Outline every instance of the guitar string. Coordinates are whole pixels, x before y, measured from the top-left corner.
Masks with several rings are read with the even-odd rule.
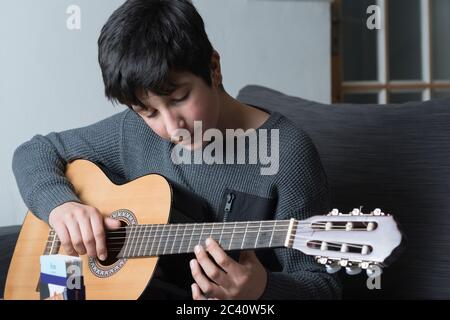
[[[306,240],[311,238],[292,235],[289,240],[293,241],[294,240]],[[108,251],[111,251],[113,249],[118,249],[122,250],[125,246],[125,242],[117,247],[108,246]],[[251,236],[242,238],[242,240],[242,242],[256,240],[258,237]],[[233,235],[234,234],[229,233],[224,238],[222,235],[222,242],[233,239]],[[345,243],[348,247],[362,249],[364,245],[351,244]],[[282,234],[276,235],[280,238],[278,241],[282,240],[284,242],[286,239],[285,232],[283,229]],[[332,246],[341,248],[341,245],[335,244],[331,243],[328,243],[328,246]],[[160,243],[164,241],[165,242],[170,241],[167,239],[162,239],[165,237],[160,237]],[[131,250],[135,251],[138,247],[131,247],[127,250]],[[142,244],[137,242],[132,246],[141,245]],[[235,241],[240,241],[241,239],[237,238],[234,238]],[[311,240],[310,243],[314,243],[318,240]],[[200,238],[196,244],[202,243],[201,242]],[[177,243],[182,243],[185,241],[181,241]],[[61,242],[55,241],[59,244]],[[184,245],[179,246],[182,248]],[[187,247],[190,247],[189,243]],[[136,239],[134,237],[133,241]],[[137,250],[140,251],[141,248]],[[188,241],[186,238],[186,242]],[[277,231],[280,232],[282,231]],[[172,243],[173,245],[173,240]],[[157,250],[158,251],[159,247]]]
[[[190,229],[186,227],[183,227],[187,224],[172,224],[178,227],[165,227],[171,225],[160,224],[158,225],[146,225],[150,227],[141,228],[131,227],[127,227],[125,231],[117,231],[115,229],[106,233],[107,236],[114,234],[122,234],[126,233],[128,236],[126,237],[131,237],[137,234],[144,234],[148,232],[161,232],[160,237],[164,233],[185,232],[183,233],[194,231],[200,231],[200,225],[198,228],[196,227]],[[241,229],[247,229],[247,232],[271,231],[273,228],[280,227],[286,228],[290,225],[285,226],[275,225],[270,226],[264,225],[243,226],[227,227],[214,226],[208,230],[220,230],[224,231],[232,229],[237,234],[236,230]],[[347,226],[331,226],[330,229],[318,229],[313,227],[323,226],[320,224],[315,224],[311,226],[310,231],[322,231],[343,230],[347,230]],[[367,228],[361,228],[355,227],[347,231],[368,231]],[[254,231],[248,230],[250,228],[257,228],[259,231]],[[178,226],[183,226],[180,231]],[[50,235],[49,238],[55,236],[57,235]],[[270,228],[267,230],[262,230],[265,228]],[[305,229],[305,227],[301,227],[300,229]],[[167,236],[176,236],[171,234]],[[281,229],[287,231],[289,229]],[[294,224],[294,228],[299,229],[295,226]],[[164,226],[161,229],[160,226]],[[115,239],[110,237],[109,239]],[[117,237],[118,240],[121,237]],[[204,226],[202,228],[204,231]]]
[[[273,222],[271,227],[270,224],[261,222],[231,222],[223,224],[219,223],[191,224],[178,224],[168,225],[166,224],[129,226],[121,228],[122,229],[137,231],[134,235],[130,235],[127,237],[108,237],[108,240],[132,238],[132,243],[135,242],[134,246],[139,245],[140,243],[139,251],[141,248],[143,243],[138,241],[140,240],[153,238],[153,242],[157,238],[166,242],[169,241],[169,237],[178,237],[178,231],[184,235],[185,235],[186,231],[195,231],[196,227],[202,225],[203,228],[208,225],[212,226],[212,232],[202,232],[200,235],[209,233],[210,236],[220,234],[224,240],[228,240],[227,238],[222,236],[227,234],[236,235],[243,233],[235,230],[245,228],[237,225],[238,224],[245,224],[246,232],[244,232],[244,238],[252,240],[251,235],[247,235],[248,233],[275,232],[285,232],[289,231],[285,229],[279,230],[275,230],[275,227],[283,226],[283,223],[290,223],[286,226],[291,226],[291,220],[277,220]],[[49,241],[51,246],[50,250],[51,252],[53,246],[61,244],[55,232],[54,234],[50,236],[47,242],[47,247]],[[317,226],[326,225],[326,223],[308,222],[298,222],[293,224],[295,226],[309,224],[313,226]],[[338,229],[346,229],[346,226],[332,226],[330,230],[322,229],[314,229],[314,231],[328,231]],[[150,229],[149,233],[154,231],[155,235],[144,236],[149,231],[147,226],[156,226],[156,230]],[[231,224],[234,232],[230,233],[224,233],[223,230],[230,229],[231,229]],[[367,231],[367,228],[353,228],[352,231],[362,230]],[[362,248],[362,246],[358,245],[356,246],[347,244],[348,246]],[[257,231],[248,230],[248,228],[258,228]],[[214,232],[214,229],[222,230],[221,233]],[[194,226],[194,229],[187,229],[186,226]],[[181,226],[185,227],[184,230],[178,230],[180,225]],[[133,243],[131,248],[134,252],[138,247],[133,247]],[[170,234],[164,235],[162,234],[168,230]],[[188,238],[192,239],[192,236],[196,236],[200,234],[193,234]],[[291,235],[291,240],[295,240],[295,235]],[[123,233],[115,231],[117,232],[108,232],[108,235],[112,233]],[[269,227],[269,230],[261,230],[268,227]],[[255,224],[251,226],[247,225],[250,223]],[[225,227],[225,224],[229,224],[229,227]],[[175,235],[170,233],[175,231]],[[141,230],[136,229],[139,226]],[[110,251],[115,248],[109,248]],[[158,230],[161,225],[162,229]],[[309,230],[306,232],[310,232],[313,230]],[[166,229],[171,226],[171,229]],[[156,234],[156,233],[161,232],[161,234]],[[52,240],[49,239],[53,236]],[[222,225],[222,229],[219,225]],[[178,226],[175,228],[172,226]],[[306,228],[304,227],[299,230]],[[122,250],[123,246],[120,247]]]
[[[197,229],[173,230],[164,230],[140,230],[131,234],[131,233],[126,236],[122,237],[109,237],[107,236],[107,240],[133,239],[152,239],[167,238],[166,240],[172,237],[176,238],[187,232],[192,231],[201,231]],[[218,232],[214,232],[215,227],[211,233],[207,231],[199,233],[192,233],[193,236],[202,235],[212,234],[217,235],[232,234],[237,235],[253,233],[274,232],[287,232],[289,229],[274,229],[273,227],[265,230],[261,228],[255,227],[259,230],[247,230],[243,232],[233,230],[233,232],[223,232],[217,229]],[[331,229],[310,229],[302,231],[303,228],[297,229],[295,233],[302,232],[306,233],[315,231],[316,232],[327,232],[335,230],[347,230],[345,226],[336,226]],[[354,228],[346,232],[357,231],[369,231],[365,228]],[[49,237],[55,238],[58,235],[53,235]],[[48,241],[54,241],[52,240],[48,239]],[[109,231],[107,235],[110,235]],[[60,241],[57,238],[56,241]],[[188,237],[191,236],[189,233]],[[144,234],[148,233],[148,235]]]
[[[123,249],[123,247],[118,247],[114,248],[108,248],[108,253],[121,252]],[[332,243],[328,243],[327,245],[328,249],[330,247],[340,249],[342,248],[341,245],[336,244]],[[192,247],[192,251],[189,246],[185,249],[189,251],[187,251],[171,253],[167,252],[167,254],[185,253],[189,253],[194,251]],[[364,246],[348,244],[347,246],[353,248],[362,249],[363,247]],[[317,245],[319,245],[323,242],[313,240],[309,243]],[[245,249],[245,250],[266,248],[264,247],[250,247]],[[139,254],[141,250],[138,250],[138,254],[134,256],[138,256],[141,254]],[[157,255],[157,253],[161,250],[156,250],[155,255]],[[353,252],[348,252],[351,253],[359,254],[361,253]],[[150,254],[153,252],[151,251],[148,253]],[[285,247],[280,245],[279,247]],[[165,254],[165,251],[161,253]],[[135,251],[134,249],[133,252]],[[133,255],[129,256],[130,257]]]
[[[261,224],[262,227],[285,226],[290,226],[291,222],[290,220],[277,220],[273,222],[263,221],[239,222],[227,222],[209,223],[187,224],[158,224],[136,225],[121,227],[114,229],[107,233],[121,233],[125,228],[125,230],[141,228],[141,229],[155,226],[158,228],[162,226],[162,228],[169,228],[175,226],[194,226],[194,228],[206,227],[221,228],[221,224],[225,226],[224,228],[240,228],[239,223],[244,228],[248,224],[255,224],[248,227],[257,227]],[[302,222],[298,221],[294,222],[294,226],[302,225],[325,226],[327,222]],[[352,221],[331,221],[329,222],[345,223]],[[355,221],[361,223],[368,223],[373,221]]]
[[[341,249],[341,246],[336,244],[330,243],[326,246],[329,248],[330,247],[334,248]],[[121,252],[123,248],[116,248],[113,250],[108,250],[108,252]],[[362,246],[356,245],[348,245],[348,247],[356,248],[358,249],[362,249]],[[243,250],[260,249],[266,247],[248,247],[250,248],[242,249]],[[311,244],[319,245],[322,243],[319,241],[311,241]],[[193,252],[193,247],[192,250],[190,248],[186,248],[187,252],[185,251],[182,253],[188,253]],[[163,250],[162,254],[164,255],[175,254],[179,252],[171,253],[167,252],[166,254]],[[139,251],[137,255],[133,256],[138,256],[142,255],[146,252],[143,252],[143,254],[140,254],[140,250],[137,251]],[[361,253],[353,252],[346,252],[349,253],[359,254]],[[161,250],[156,250],[155,255],[157,255],[157,253]],[[152,251],[148,252],[151,256],[152,252]],[[285,247],[280,245],[279,247]],[[127,257],[132,257],[133,255],[130,256]],[[238,249],[240,248],[235,248]]]

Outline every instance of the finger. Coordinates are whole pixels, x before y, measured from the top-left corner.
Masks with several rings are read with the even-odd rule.
[[[204,300],[208,299],[204,296],[199,287],[199,286],[195,283],[191,285],[192,292],[192,296],[193,300]]]
[[[79,230],[78,222],[74,221],[71,221],[66,224],[69,233],[71,242],[74,248],[79,255],[84,255],[86,252],[86,248],[84,247],[83,240],[80,229]]]
[[[94,258],[98,257],[97,256],[96,247],[96,243],[93,232],[90,218],[86,217],[86,218],[83,217],[79,219],[79,226],[83,240],[83,243],[89,257]]]
[[[232,273],[232,274],[238,271],[239,267],[240,267],[238,263],[234,260],[222,249],[218,243],[211,238],[208,238],[205,243],[206,243],[206,248],[207,250],[211,255],[216,263],[227,273]]]
[[[117,228],[121,227],[121,222],[118,220],[109,217],[105,217],[107,218],[104,218],[104,222],[107,229],[110,230],[119,229]]]
[[[97,215],[92,215],[90,218],[92,229],[95,240],[96,248],[96,252],[99,259],[103,261],[106,260],[107,256],[107,249],[105,235],[105,230],[103,222],[103,217],[99,214],[95,214]]]
[[[211,296],[223,296],[223,295],[219,287],[214,283],[207,278],[204,273],[196,259],[192,259],[190,263],[191,271],[192,276],[197,284],[204,295]]]
[[[69,233],[65,225],[61,223],[60,224],[56,224],[54,228],[64,250],[65,254],[70,255],[77,255],[76,252],[75,248],[73,247]]]
[[[228,288],[230,284],[230,280],[228,278],[227,274],[214,263],[209,257],[206,251],[200,246],[196,246],[194,251],[198,262],[202,268],[204,272],[208,277],[210,279],[220,286]]]

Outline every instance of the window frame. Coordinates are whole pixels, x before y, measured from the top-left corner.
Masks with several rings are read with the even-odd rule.
[[[432,39],[432,17],[431,12],[433,0],[420,0],[421,22],[421,67],[422,79],[418,80],[390,80],[389,67],[389,41],[388,0],[375,0],[376,4],[381,8],[382,24],[381,29],[373,32],[377,32],[377,80],[367,81],[343,81],[342,58],[342,5],[341,0],[333,0],[332,5],[332,98],[333,103],[343,102],[343,98],[344,94],[358,93],[378,93],[378,104],[384,104],[389,103],[389,94],[400,92],[421,92],[422,100],[427,100],[431,99],[433,90],[450,90],[450,80],[433,80],[432,75],[433,66],[432,55],[433,46]]]

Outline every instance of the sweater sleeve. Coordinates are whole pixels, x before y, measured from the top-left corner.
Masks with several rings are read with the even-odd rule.
[[[124,175],[124,168],[121,158],[121,148],[122,124],[126,112],[122,112],[91,125],[85,127],[73,129],[57,133],[53,132],[45,136],[41,135],[36,135],[30,140],[20,145],[15,151],[13,156],[12,167],[20,193],[26,205],[37,217],[48,223],[48,218],[51,211],[58,206],[69,201],[81,202],[75,194],[73,186],[65,177],[65,168],[67,163],[77,159],[86,159],[106,168],[117,177]]]
[[[288,219],[293,218],[302,220],[314,215],[322,215],[328,213],[330,208],[329,192],[327,179],[318,154],[310,138],[302,131],[296,129],[289,132],[289,138],[280,138],[280,169],[277,175],[278,184],[278,202],[276,212],[276,219]],[[268,271],[268,276],[266,289],[261,298],[266,299],[336,299],[341,297],[341,285],[336,275],[327,274],[324,267],[315,262],[314,258],[294,249],[280,248],[274,251],[282,267],[281,272],[274,272]]]

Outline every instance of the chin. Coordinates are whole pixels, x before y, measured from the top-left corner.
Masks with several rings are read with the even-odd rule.
[[[189,151],[193,151],[199,149],[200,149],[207,144],[203,141],[204,142],[200,142],[187,144],[180,143],[180,146],[184,149],[188,150]]]

